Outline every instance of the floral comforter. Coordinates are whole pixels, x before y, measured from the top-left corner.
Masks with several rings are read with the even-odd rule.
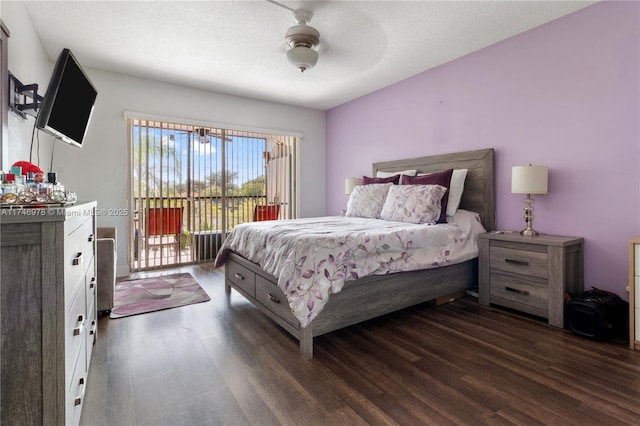
[[[429,225],[350,217],[328,217],[275,221],[254,222],[236,226],[224,242],[215,262],[216,267],[222,266],[231,251],[257,264],[264,270],[277,278],[279,286],[287,297],[293,315],[299,320],[302,327],[306,327],[322,310],[331,295],[341,291],[345,282],[369,275],[380,275],[404,271],[434,268],[462,262],[477,257],[477,234],[484,231],[477,214],[459,209],[452,221],[446,224]]]

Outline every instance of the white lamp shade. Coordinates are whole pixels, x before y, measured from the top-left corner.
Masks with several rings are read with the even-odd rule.
[[[352,193],[354,187],[362,184],[362,179],[358,178],[349,178],[345,179],[345,194],[349,195],[350,194]]]
[[[318,60],[318,53],[314,50],[310,48],[302,46],[297,46],[287,51],[286,55],[288,62],[302,72],[315,66]]]
[[[547,194],[548,190],[548,166],[539,166],[529,165],[527,166],[516,166],[512,167],[512,181],[511,192],[519,194]]]

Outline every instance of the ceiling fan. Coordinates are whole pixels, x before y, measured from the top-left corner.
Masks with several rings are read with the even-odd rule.
[[[266,0],[269,2],[293,12],[293,17],[296,24],[290,27],[287,31],[285,37],[287,48],[286,57],[289,63],[301,72],[303,72],[314,67],[318,61],[319,54],[314,48],[318,46],[320,39],[320,34],[316,29],[308,25],[313,16],[313,12],[303,9],[292,9],[273,0]]]
[[[297,24],[289,28],[286,33],[286,42],[289,48],[286,54],[288,62],[302,72],[312,68],[317,64],[319,53],[314,49],[319,43],[320,33],[315,29],[307,24],[313,16],[312,12],[302,9],[294,11],[293,16]]]

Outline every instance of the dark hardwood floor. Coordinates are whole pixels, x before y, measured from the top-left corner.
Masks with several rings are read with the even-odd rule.
[[[230,297],[223,291],[224,272],[204,265],[179,269],[192,272],[213,300],[209,302],[115,320],[102,317],[99,321],[99,339],[94,348],[81,425],[282,425],[432,424],[611,425],[640,424],[640,353],[629,350],[627,346],[586,340],[569,332],[549,327],[542,321],[497,309],[479,306],[474,299],[463,299],[438,307],[427,303],[316,338],[315,359],[308,361],[299,356],[297,342],[234,291]]]

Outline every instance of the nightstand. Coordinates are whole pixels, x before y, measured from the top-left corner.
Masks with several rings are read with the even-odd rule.
[[[506,232],[479,234],[479,303],[487,306],[494,304],[510,308],[548,319],[549,324],[556,327],[564,328],[565,293],[582,293],[584,284],[583,259],[584,238],[549,235],[529,236]]]

